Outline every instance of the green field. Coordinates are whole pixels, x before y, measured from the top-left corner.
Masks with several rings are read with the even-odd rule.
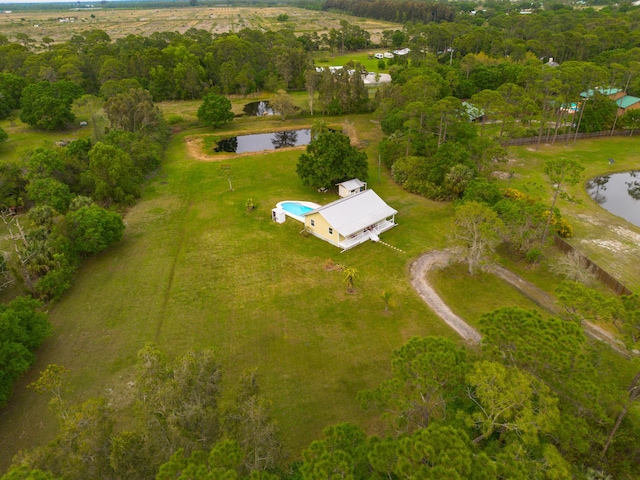
[[[349,116],[370,159],[370,186],[397,211],[397,227],[385,233],[382,239],[405,253],[369,242],[344,253],[314,237],[301,234],[301,224],[290,219],[282,225],[271,222],[271,209],[281,200],[308,200],[323,204],[336,199],[335,194],[321,194],[302,185],[294,170],[301,149],[226,159],[234,168],[233,192],[218,174],[218,163],[199,161],[190,156],[185,139],[199,135],[310,126],[311,119],[290,120],[241,118],[217,131],[201,128],[188,130],[173,136],[163,167],[147,186],[140,202],[127,212],[124,241],[84,264],[71,291],[49,310],[55,333],[39,351],[36,366],[17,384],[14,399],[0,417],[0,470],[4,470],[17,450],[44,442],[55,434],[55,424],[46,401],[25,388],[49,362],[63,365],[71,371],[71,399],[80,400],[99,395],[108,397],[116,409],[124,410],[130,403],[136,351],[151,341],[172,357],[194,348],[213,348],[223,366],[224,389],[231,393],[244,370],[257,368],[265,394],[272,400],[283,438],[294,456],[328,425],[350,419],[373,433],[378,429],[374,416],[361,410],[356,401],[357,391],[373,387],[390,374],[390,353],[415,335],[440,335],[457,338],[423,303],[409,284],[408,269],[411,261],[423,252],[445,247],[452,224],[452,206],[408,194],[392,182],[384,171],[378,180],[376,145],[382,135],[373,115]],[[481,313],[502,305],[506,297],[525,308],[529,302],[509,287],[487,276],[481,283],[457,273],[439,284],[440,292],[456,311],[473,323]],[[511,150],[512,162],[505,167],[517,173],[510,185],[544,196],[548,192],[544,178],[536,172],[542,159],[558,153],[556,147],[534,152],[524,148]],[[592,174],[607,169],[600,158],[604,151],[615,150],[619,169],[630,168],[639,162],[631,153],[638,140],[616,139],[597,144],[581,143],[569,152],[580,156]],[[640,230],[605,213],[584,198],[578,205],[563,201],[560,207],[576,225],[577,243],[593,235],[611,234],[581,222],[581,212],[606,219],[609,230],[621,227],[637,234]],[[39,142],[53,140],[60,134],[31,137],[26,133],[0,149],[3,159]],[[347,293],[339,271],[324,268],[329,261],[359,270],[355,294]],[[532,270],[511,259],[513,269],[536,284],[549,287],[546,269]],[[180,115],[189,121],[197,108],[197,101],[163,105],[166,114]],[[382,291],[392,292],[390,312],[385,312]],[[603,266],[615,264],[617,253],[602,258]],[[249,214],[244,205],[250,197],[258,208]],[[570,192],[579,199],[582,191],[579,185]],[[343,118],[326,118],[329,123],[341,124]],[[627,380],[626,368],[615,370]],[[638,263],[626,266],[630,273]]]
[[[573,226],[575,235],[570,241],[576,248],[623,283],[634,292],[640,291],[640,271],[637,267],[640,263],[640,228],[624,220],[609,213],[594,202],[586,192],[585,185],[588,180],[600,174],[626,171],[640,169],[640,156],[638,152],[639,138],[617,137],[609,139],[605,138],[584,140],[566,145],[561,142],[555,145],[542,146],[537,151],[535,145],[524,147],[510,148],[509,153],[509,163],[501,168],[506,172],[513,172],[514,176],[511,180],[503,180],[498,183],[503,188],[509,186],[516,188],[531,196],[551,202],[551,191],[547,179],[542,172],[545,160],[562,156],[578,160],[585,167],[584,180],[575,186],[564,189],[570,195],[566,198],[559,197],[557,205]],[[609,165],[608,158],[615,158],[615,164]]]
[[[145,191],[142,200],[126,214],[126,235],[121,243],[83,266],[73,287],[49,312],[55,333],[39,351],[37,364],[17,387],[14,399],[0,419],[2,469],[18,449],[48,440],[55,431],[45,400],[24,388],[49,363],[58,363],[70,369],[74,400],[107,394],[117,408],[126,406],[136,352],[148,342],[155,342],[172,357],[192,348],[214,348],[223,367],[226,389],[231,392],[240,373],[256,367],[290,449],[297,453],[331,423],[350,419],[372,428],[372,416],[361,411],[354,397],[359,390],[372,387],[389,374],[390,354],[412,336],[431,334],[455,336],[419,299],[408,282],[407,271],[410,260],[425,250],[442,247],[451,219],[451,205],[432,202],[403,192],[384,175],[380,183],[372,163],[370,185],[398,212],[398,226],[385,234],[383,240],[407,252],[402,253],[371,242],[344,253],[315,237],[300,235],[301,225],[291,219],[281,225],[271,222],[271,210],[279,200],[296,199],[326,203],[336,198],[334,194],[321,194],[302,186],[294,170],[300,150],[234,158],[234,191],[228,191],[227,181],[218,176],[218,163],[195,161],[187,156],[183,135],[174,136],[164,166]],[[359,270],[355,294],[347,294],[340,273],[322,268],[328,259]],[[370,116],[352,116],[363,141],[375,142],[380,132]],[[383,290],[392,292],[391,313],[384,313]],[[245,200],[251,197],[258,208],[249,214],[245,210]]]

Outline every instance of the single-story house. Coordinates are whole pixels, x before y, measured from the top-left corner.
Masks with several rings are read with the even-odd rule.
[[[394,55],[403,56],[407,55],[410,53],[410,49],[408,48],[404,48],[402,49],[394,50],[393,53]]]
[[[357,179],[358,178],[349,180],[336,184],[338,187],[338,193],[341,198],[343,198],[352,194],[361,192],[367,189],[367,183]]]
[[[640,108],[640,98],[628,95],[623,96],[615,101],[618,106],[618,115],[622,115],[628,110],[634,110]]]
[[[367,72],[367,74],[363,76],[363,81],[365,86],[370,85],[376,85],[386,83],[391,83],[391,75],[384,73],[371,72]]]
[[[617,100],[625,96],[624,90],[616,88],[599,88],[595,90],[591,89],[587,91],[584,91],[580,94],[582,98],[590,98],[597,92],[608,97],[613,100]]]
[[[468,116],[469,120],[473,122],[478,121],[482,121],[484,114],[484,110],[468,102],[464,101],[463,100],[462,105],[465,110],[466,115]]]
[[[323,240],[341,248],[345,251],[368,240],[379,241],[378,235],[395,226],[395,216],[398,212],[387,204],[372,190],[365,190],[350,195],[303,214],[305,226],[304,230]]]
[[[559,66],[559,63],[555,62],[553,57],[549,57],[548,61],[545,65],[549,67],[553,67],[554,68]]]

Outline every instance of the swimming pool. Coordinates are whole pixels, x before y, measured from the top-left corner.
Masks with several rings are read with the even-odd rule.
[[[295,215],[302,216],[306,213],[315,209],[297,202],[284,202],[281,204],[281,208],[286,211]]]
[[[303,215],[321,206],[313,202],[299,201],[284,201],[278,203],[277,207],[283,210],[286,215],[299,221],[304,223],[304,219]]]

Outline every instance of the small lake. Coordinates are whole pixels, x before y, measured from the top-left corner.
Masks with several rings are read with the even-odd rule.
[[[631,172],[609,174],[596,177],[588,181],[586,187],[588,193],[592,199],[609,212],[622,218],[637,226],[640,226],[640,171],[629,171]]]
[[[261,101],[257,102],[251,102],[245,105],[243,109],[244,114],[250,116],[264,116],[273,115],[274,113],[273,109],[270,106],[268,101]]]
[[[310,129],[301,129],[259,134],[254,134],[244,135],[222,139],[218,141],[217,146],[213,151],[217,152],[239,153],[254,152],[307,145],[310,141]]]

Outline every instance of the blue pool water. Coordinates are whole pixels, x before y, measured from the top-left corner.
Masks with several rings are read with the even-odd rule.
[[[308,212],[313,210],[313,208],[302,205],[298,203],[292,202],[285,202],[281,204],[281,208],[290,213],[294,215],[301,216]]]

